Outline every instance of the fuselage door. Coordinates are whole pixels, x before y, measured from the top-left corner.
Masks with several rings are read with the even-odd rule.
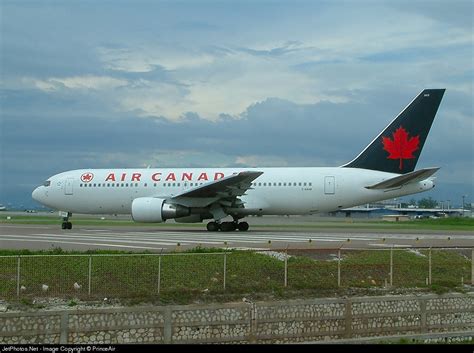
[[[73,185],[74,179],[72,178],[67,178],[66,180],[64,192],[65,192],[65,195],[73,195]]]
[[[335,176],[326,176],[325,178],[324,193],[327,194],[335,194]]]

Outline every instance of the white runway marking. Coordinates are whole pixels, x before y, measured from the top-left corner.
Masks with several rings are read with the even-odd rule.
[[[178,243],[183,247],[191,248],[199,245],[205,247],[252,248],[268,248],[273,246],[282,247],[289,245],[294,248],[317,247],[321,248],[358,247],[371,247],[426,246],[436,241],[439,246],[450,246],[455,240],[463,244],[474,243],[474,235],[469,234],[449,236],[451,241],[448,241],[448,234],[419,234],[373,233],[329,232],[286,231],[210,232],[200,229],[193,230],[139,229],[108,228],[100,229],[83,229],[65,230],[34,226],[2,226],[4,232],[9,234],[0,235],[0,247],[7,248],[13,246],[20,248],[28,247],[27,243],[38,244],[44,248],[50,246],[62,246],[73,249],[75,244],[82,248],[86,246],[92,248],[96,247],[134,249],[160,250],[164,248],[175,249]],[[11,228],[17,228],[19,232],[14,232]]]
[[[49,235],[41,234],[34,234],[33,238],[27,235],[7,235],[1,237],[17,238],[24,238],[36,240],[40,239],[45,240],[56,242],[60,242],[72,240],[95,241],[107,241],[107,243],[116,243],[135,244],[139,243],[144,244],[149,244],[172,245],[177,245],[173,242],[154,242],[138,241],[138,239],[134,241],[124,240],[119,238],[115,239],[105,239],[98,237],[89,237],[69,235],[66,237],[60,235],[56,235],[48,234]]]
[[[154,247],[135,246],[129,245],[114,245],[107,243],[89,243],[66,241],[63,240],[59,243],[70,244],[81,245],[94,246],[115,247],[124,248],[145,249],[151,250],[155,250],[158,248]],[[34,239],[20,239],[14,238],[16,239],[1,239],[3,240],[7,240],[25,242],[44,242],[48,243],[52,242],[48,240]]]
[[[37,225],[33,225],[29,226],[25,225],[21,225],[21,228],[32,229],[58,229],[55,227],[45,226]],[[3,224],[2,223],[1,228],[18,228],[18,225],[7,225]]]
[[[395,248],[401,248],[412,247],[412,245],[408,245],[390,244],[384,244],[371,243],[367,244],[370,246],[377,247],[388,248],[386,249]]]

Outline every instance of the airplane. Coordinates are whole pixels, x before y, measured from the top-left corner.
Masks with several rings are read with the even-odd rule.
[[[59,210],[63,220],[61,229],[72,229],[72,224],[69,220],[73,213],[90,214],[130,214],[135,222],[160,223],[170,219],[183,223],[194,223],[209,220],[206,227],[208,231],[247,231],[250,225],[241,219],[253,215],[302,215],[336,211],[355,206],[422,192],[432,189],[435,185],[433,175],[440,167],[425,168],[414,170],[444,93],[446,89],[423,89],[395,118],[392,122],[369,143],[367,147],[348,163],[337,167],[207,168],[85,169],[67,171],[53,176],[32,192],[33,199],[48,207]],[[222,221],[230,216],[234,221]]]

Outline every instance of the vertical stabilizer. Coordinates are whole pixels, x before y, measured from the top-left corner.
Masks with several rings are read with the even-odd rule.
[[[428,134],[444,93],[446,89],[425,89],[361,152],[355,159],[342,167],[367,169],[402,174],[412,172],[415,168]]]

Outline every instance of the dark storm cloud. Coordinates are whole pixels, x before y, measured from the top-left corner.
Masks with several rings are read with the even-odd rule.
[[[288,165],[336,166],[348,161],[364,148],[412,98],[406,93],[398,94],[387,92],[374,94],[370,101],[334,104],[327,102],[311,105],[301,105],[278,99],[269,99],[249,107],[240,119],[223,118],[215,122],[202,119],[196,114],[189,114],[180,122],[172,122],[163,118],[138,118],[124,114],[105,118],[99,108],[95,117],[91,114],[81,116],[76,114],[74,104],[66,99],[54,102],[58,111],[54,118],[42,113],[41,107],[53,104],[49,95],[31,92],[27,98],[10,92],[7,106],[17,106],[22,101],[31,105],[32,120],[6,113],[2,122],[3,142],[4,181],[7,187],[20,181],[25,194],[46,176],[68,169],[110,167],[142,167],[134,161],[143,160],[148,155],[169,151],[192,151],[203,154],[218,153],[229,156],[229,160],[221,165],[229,165],[238,156],[256,155],[279,158],[288,161]],[[459,163],[463,158],[456,150],[464,151],[470,147],[470,142],[462,139],[447,145],[433,143],[445,138],[446,127],[452,125],[445,113],[437,119],[430,138],[433,144],[424,151],[425,161],[439,162],[449,159],[451,164]],[[124,165],[116,165],[120,162],[109,155],[128,155],[129,161]],[[461,101],[468,98],[453,96],[454,101]],[[182,165],[168,161],[170,165],[178,167]],[[318,165],[308,163],[318,159]],[[95,111],[92,104],[88,109]],[[207,165],[205,159],[201,165]]]

